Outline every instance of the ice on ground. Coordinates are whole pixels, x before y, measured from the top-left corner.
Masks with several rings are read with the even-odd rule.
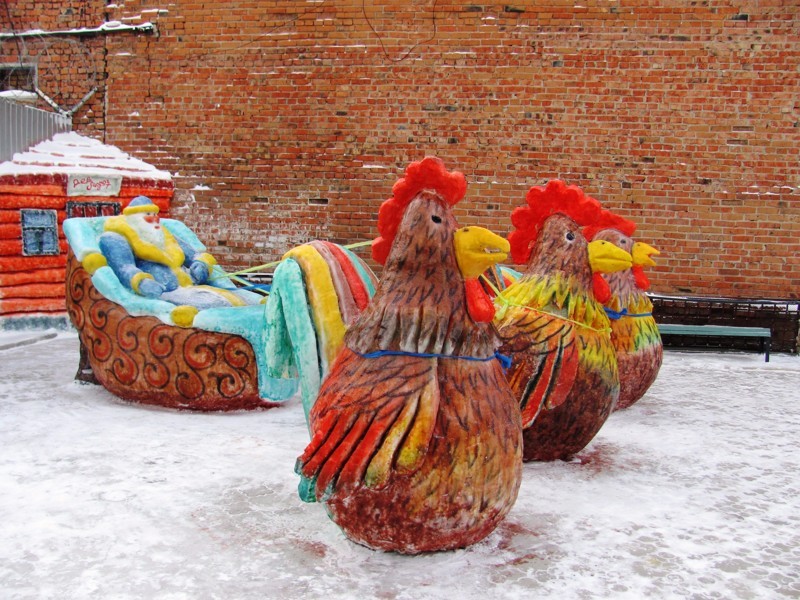
[[[800,357],[774,354],[769,364],[756,354],[667,352],[660,376],[648,394],[631,408],[614,414],[578,461],[526,464],[520,496],[506,521],[484,541],[461,551],[411,557],[376,552],[349,542],[326,516],[323,506],[299,501],[293,465],[309,438],[298,398],[270,411],[226,414],[192,414],[125,404],[101,388],[72,381],[78,364],[77,335],[61,332],[27,345],[8,344],[0,352],[0,577],[3,598],[68,599],[247,599],[251,598],[546,599],[644,598],[749,599],[800,597],[800,408]]]

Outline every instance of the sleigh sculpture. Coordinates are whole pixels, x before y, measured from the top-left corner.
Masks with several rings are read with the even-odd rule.
[[[269,298],[236,288],[221,268],[215,264],[209,282],[224,294],[234,292],[255,302],[249,305],[200,309],[140,296],[123,286],[100,252],[99,241],[107,217],[67,219],[63,228],[69,244],[66,283],[68,314],[80,337],[81,363],[76,379],[98,383],[123,400],[171,408],[210,411],[248,410],[273,407],[292,397],[302,385],[304,399],[313,398],[327,367],[325,345],[338,344],[335,321],[350,321],[354,307],[362,306],[374,291],[371,272],[357,256],[338,246],[319,241],[291,250],[275,270],[276,284]],[[206,249],[196,236],[178,220],[161,219],[163,227],[190,241],[200,252]],[[324,296],[328,289],[338,291],[333,302]],[[307,278],[317,287],[310,295],[306,283]]]

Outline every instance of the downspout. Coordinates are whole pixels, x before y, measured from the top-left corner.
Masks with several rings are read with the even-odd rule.
[[[89,36],[121,32],[138,33],[156,33],[156,26],[149,22],[138,25],[126,25],[116,21],[110,21],[93,28],[82,28],[67,30],[46,31],[42,30],[31,30],[23,32],[0,33],[0,41],[10,39],[33,37],[66,36]]]

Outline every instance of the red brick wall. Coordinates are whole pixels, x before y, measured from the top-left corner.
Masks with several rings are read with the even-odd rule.
[[[470,187],[458,211],[461,224],[478,223],[507,234],[511,208],[522,202],[527,188],[556,176],[581,186],[607,206],[639,223],[638,238],[657,246],[663,254],[650,277],[657,292],[772,297],[800,297],[800,43],[800,8],[794,0],[618,1],[541,0],[502,4],[423,0],[407,2],[375,0],[173,2],[129,1],[108,7],[108,20],[157,23],[158,35],[115,34],[104,37],[105,105],[78,112],[78,129],[105,135],[105,140],[175,175],[176,193],[172,215],[187,221],[225,265],[245,267],[278,258],[290,246],[319,236],[343,242],[374,238],[377,208],[407,163],[433,153],[466,174]],[[95,3],[11,2],[12,13],[21,22],[52,4],[61,7],[49,19],[63,17],[64,7],[92,5],[99,20],[107,9]]]
[[[22,60],[23,64],[37,65],[38,86],[58,108],[66,112],[73,112],[74,128],[87,135],[102,137],[104,104],[104,65],[103,61],[105,40],[102,36],[38,36],[3,41],[0,45],[0,64],[10,64]],[[58,2],[31,0],[10,0],[0,11],[0,29],[2,33],[40,31],[60,31],[95,27],[104,23],[105,3],[76,1]],[[35,107],[46,110],[55,110],[53,105],[40,98]]]

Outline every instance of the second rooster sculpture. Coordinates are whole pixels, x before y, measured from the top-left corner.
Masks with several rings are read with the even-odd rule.
[[[440,160],[430,157],[409,166],[404,177],[393,186],[393,195],[379,210],[379,237],[373,245],[373,257],[385,266],[375,297],[350,330],[310,414],[311,441],[298,461],[297,471],[309,480],[314,498],[325,502],[328,513],[350,539],[372,548],[411,554],[464,547],[485,538],[505,516],[515,501],[520,483],[522,446],[519,408],[494,354],[498,343],[490,323],[495,310],[476,279],[486,268],[506,258],[509,242],[477,226],[458,229],[451,208],[464,194],[467,185],[461,173],[446,171]]]
[[[544,460],[567,459],[585,447],[599,430],[612,411],[619,395],[619,380],[614,348],[611,343],[609,320],[595,294],[596,284],[604,283],[599,274],[631,267],[631,255],[606,241],[587,242],[581,231],[601,214],[600,204],[577,188],[554,179],[545,188],[534,187],[528,192],[526,205],[515,209],[511,217],[515,228],[509,237],[514,262],[526,265],[520,277],[495,299],[498,310],[495,323],[503,342],[501,351],[512,358],[512,366],[506,374],[519,401],[524,429],[524,460]]]

